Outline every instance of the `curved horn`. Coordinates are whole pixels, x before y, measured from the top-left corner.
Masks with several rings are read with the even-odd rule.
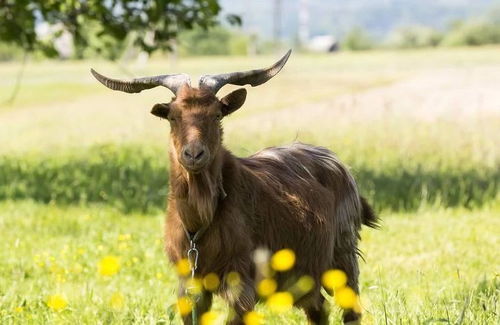
[[[109,78],[100,74],[91,68],[91,72],[96,79],[105,86],[111,89],[131,93],[138,93],[144,90],[153,88],[158,86],[162,86],[168,88],[175,94],[176,94],[180,87],[185,84],[190,85],[190,76],[183,74],[163,75],[140,78],[136,78],[130,81],[126,81],[122,80]]]
[[[283,67],[287,61],[291,53],[291,48],[282,58],[273,65],[267,68],[247,71],[243,72],[236,72],[224,74],[212,75],[205,75],[200,78],[199,85],[200,88],[206,89],[216,94],[225,84],[242,85],[249,84],[253,87],[260,85],[266,82],[276,75]]]

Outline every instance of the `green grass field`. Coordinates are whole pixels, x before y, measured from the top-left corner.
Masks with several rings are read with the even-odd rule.
[[[345,53],[334,55],[293,55],[285,69],[266,85],[250,89],[246,105],[224,121],[226,145],[238,155],[248,155],[264,147],[301,141],[329,147],[351,166],[362,191],[383,217],[381,230],[364,230],[361,246],[366,258],[361,264],[361,300],[366,324],[499,324],[500,197],[498,189],[500,178],[500,47],[474,49],[446,49],[421,51]],[[167,59],[155,58],[145,66],[130,63],[125,70],[107,62],[29,62],[19,96],[13,104],[0,106],[0,239],[0,324],[95,323],[177,324],[179,319],[172,306],[176,301],[176,274],[162,251],[163,215],[168,178],[167,169],[168,124],[148,114],[155,102],[168,101],[172,95],[162,88],[132,96],[109,91],[90,78],[89,67],[114,77],[188,71],[194,81],[200,74],[248,69],[271,64],[275,57],[239,58],[181,58],[174,67]],[[0,67],[0,103],[9,97],[19,65],[2,63]],[[297,309],[285,315],[275,315],[259,304],[268,324],[304,324],[305,316]],[[98,265],[105,256],[118,256],[121,265],[118,274],[108,277],[99,274]],[[68,303],[60,312],[52,310],[48,298],[58,294]],[[214,307],[223,317],[227,311],[219,299]],[[332,324],[340,323],[340,310],[333,309]]]

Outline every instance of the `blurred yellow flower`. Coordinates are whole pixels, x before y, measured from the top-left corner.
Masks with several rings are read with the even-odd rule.
[[[131,238],[131,234],[121,234],[118,236],[118,240],[120,241],[124,241],[132,239]]]
[[[341,288],[345,286],[347,282],[347,277],[344,271],[336,269],[332,269],[325,272],[322,276],[322,282],[325,287],[331,290]]]
[[[227,278],[226,280],[229,285],[229,286],[234,287],[238,286],[240,284],[241,280],[240,276],[238,272],[233,271],[233,272],[228,273]]]
[[[213,311],[207,311],[209,312],[205,312],[201,317],[200,322],[201,325],[212,325],[216,324],[217,319],[219,315],[218,314],[217,312]]]
[[[286,271],[290,269],[294,266],[295,262],[295,253],[290,249],[283,249],[278,251],[272,256],[271,261],[271,266],[274,270],[279,271]]]
[[[186,280],[186,286],[187,292],[191,295],[197,295],[201,293],[203,288],[203,284],[201,279],[197,278],[190,278]]]
[[[64,297],[58,294],[56,294],[48,297],[47,302],[47,306],[53,310],[58,312],[66,308],[67,304],[67,302],[64,298]]]
[[[15,307],[14,310],[16,313],[20,313],[23,312],[24,308],[25,307],[19,306],[17,307]]]
[[[310,291],[314,288],[315,284],[315,283],[314,279],[311,276],[305,275],[301,277],[300,277],[296,284],[296,286],[302,294],[304,294]]]
[[[193,305],[191,299],[185,296],[181,297],[180,297],[177,302],[177,308],[179,312],[182,316],[186,316],[187,315],[191,312]]]
[[[264,319],[262,315],[259,313],[255,311],[251,311],[249,312],[248,312],[244,315],[243,320],[245,325],[260,325],[264,323]]]
[[[339,289],[334,292],[334,296],[336,304],[342,308],[347,309],[353,308],[357,303],[357,296],[355,292],[349,287],[344,287]]]
[[[270,296],[266,302],[266,304],[271,310],[271,311],[279,313],[285,312],[289,310],[293,307],[293,297],[291,293],[287,292],[277,292]]]
[[[117,292],[113,294],[110,299],[110,306],[114,309],[118,310],[123,308],[124,306],[125,298],[121,293]]]
[[[257,286],[257,292],[260,296],[265,297],[269,296],[275,292],[277,288],[277,284],[275,280],[271,278],[267,278],[260,281]]]
[[[203,284],[206,290],[211,291],[215,291],[219,287],[220,283],[219,277],[214,273],[210,273],[206,275],[203,280]]]
[[[185,258],[180,260],[176,263],[176,268],[178,275],[182,276],[186,276],[189,275],[191,270],[189,261]]]
[[[161,278],[162,280],[163,274],[161,272],[157,272],[156,274],[156,278],[160,280]]]
[[[120,267],[119,258],[115,256],[105,256],[105,257],[101,259],[98,265],[98,271],[101,275],[106,276],[111,276],[117,273],[120,269]]]

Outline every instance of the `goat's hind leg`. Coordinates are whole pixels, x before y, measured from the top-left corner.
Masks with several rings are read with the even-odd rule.
[[[296,306],[304,310],[310,324],[321,325],[329,325],[329,320],[328,322],[330,311],[328,307],[325,303],[325,299],[321,293],[317,288],[312,291],[301,298],[297,301]]]
[[[334,268],[339,269],[345,272],[347,276],[347,285],[359,296],[359,290],[358,281],[359,275],[358,256],[355,252],[357,249],[353,248],[348,250],[354,253],[339,254],[335,256]],[[343,320],[344,324],[348,324],[352,325],[356,324],[360,324],[361,318],[361,314],[352,309],[344,310],[343,316]]]
[[[243,324],[243,317],[246,312],[250,311],[254,308],[256,301],[256,297],[255,290],[252,285],[253,284],[247,283],[243,283],[241,290],[233,300],[229,303],[233,309],[233,315],[232,319],[227,323],[230,325],[238,325]]]

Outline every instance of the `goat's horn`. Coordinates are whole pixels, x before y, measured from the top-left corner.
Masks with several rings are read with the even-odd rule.
[[[129,93],[138,93],[144,90],[153,88],[158,86],[162,86],[168,88],[175,94],[176,94],[180,87],[185,84],[190,85],[190,77],[186,74],[163,75],[140,78],[136,78],[130,81],[119,80],[106,77],[91,69],[91,72],[96,79],[108,88]]]
[[[200,78],[199,87],[210,91],[216,94],[225,84],[242,85],[250,84],[253,87],[260,85],[266,82],[276,75],[283,67],[287,61],[291,53],[291,48],[282,58],[269,68],[223,74],[213,75],[205,75]]]

